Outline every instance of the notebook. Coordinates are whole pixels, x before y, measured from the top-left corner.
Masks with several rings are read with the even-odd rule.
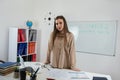
[[[17,62],[3,62],[5,63],[0,63],[0,69],[4,69],[9,67],[17,65]]]

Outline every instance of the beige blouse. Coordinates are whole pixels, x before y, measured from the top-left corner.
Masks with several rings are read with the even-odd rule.
[[[64,45],[64,35],[57,35],[57,36],[54,42],[54,46],[53,47],[52,40],[52,35],[51,33],[50,39],[48,45],[47,58],[47,62],[50,63],[51,63],[52,67],[59,68],[65,68],[69,69],[75,67],[76,60],[74,59],[76,59],[75,56],[75,50],[74,37],[72,33],[68,33],[66,34],[67,38],[67,42],[65,46]]]

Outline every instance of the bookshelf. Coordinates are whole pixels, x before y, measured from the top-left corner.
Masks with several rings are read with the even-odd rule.
[[[15,28],[11,27],[13,28],[9,28],[9,48],[8,61],[20,62],[19,61],[19,55],[21,55],[24,60],[25,61],[29,61],[34,62],[39,61],[40,49],[40,30],[36,29],[31,29],[19,28]]]

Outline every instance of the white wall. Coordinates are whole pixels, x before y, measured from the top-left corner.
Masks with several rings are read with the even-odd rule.
[[[0,59],[5,60],[7,60],[8,50],[8,31],[9,27],[13,26],[20,27],[25,27],[25,21],[29,19],[34,21],[34,26],[32,27],[36,27],[40,29],[41,29],[41,40],[40,58],[42,62],[45,60],[46,53],[47,49],[47,42],[49,37],[49,33],[52,31],[53,27],[52,25],[47,25],[48,22],[43,19],[49,17],[48,13],[51,12],[52,12],[52,16],[60,15],[61,14],[65,16],[68,21],[86,21],[105,20],[118,20],[118,31],[117,40],[116,55],[114,56],[108,56],[91,54],[81,53],[76,53],[77,57],[77,66],[82,70],[91,72],[95,72],[100,73],[107,74],[111,75],[113,80],[119,80],[120,78],[119,74],[120,74],[119,70],[120,64],[120,40],[119,33],[120,35],[120,26],[119,28],[120,22],[120,10],[119,12],[120,6],[120,1],[118,0],[18,0],[0,0],[0,34],[1,38],[0,43]]]
[[[9,38],[8,33],[9,35],[8,31],[9,27],[15,26],[18,27],[26,27],[25,24],[26,21],[30,19],[32,19],[34,22],[34,19],[32,15],[33,15],[35,3],[34,5],[35,2],[32,0],[19,0],[21,1],[15,0],[10,0],[12,1],[4,0],[0,0],[0,29],[1,27],[0,31],[1,35],[0,33],[1,38],[0,41],[0,55],[1,53],[0,59],[7,61],[5,60],[7,60],[8,50],[8,40]]]

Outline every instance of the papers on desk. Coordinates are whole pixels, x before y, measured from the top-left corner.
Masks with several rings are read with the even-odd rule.
[[[74,71],[70,72],[69,73],[70,78],[75,80],[78,79],[76,80],[81,79],[89,79],[89,78],[86,73],[82,71],[78,72],[75,71],[73,72]]]
[[[55,69],[49,69],[51,70],[46,73],[47,75],[48,73],[48,77],[53,78],[63,78],[67,77],[68,73],[67,75],[68,72],[63,71],[65,70]]]
[[[47,72],[49,78],[60,79],[65,79],[66,77],[66,80],[85,80],[83,79],[88,80],[89,80],[89,78],[86,74],[86,73],[82,71],[78,72],[70,70],[54,69],[51,70]]]

